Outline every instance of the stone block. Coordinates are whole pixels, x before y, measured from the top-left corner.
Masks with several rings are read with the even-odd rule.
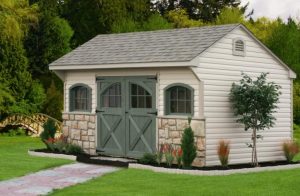
[[[95,136],[89,136],[89,140],[90,142],[94,142],[95,140]]]
[[[168,119],[168,125],[171,126],[176,126],[176,119]]]
[[[88,115],[84,115],[84,117],[85,121],[89,121],[89,117],[91,116]]]
[[[180,135],[179,131],[170,131],[169,133],[169,137],[172,138],[179,138],[180,136]]]
[[[95,129],[95,123],[89,122],[88,123],[88,128],[91,129]]]
[[[177,127],[175,126],[171,126],[167,129],[169,129],[169,131],[177,131]]]
[[[76,121],[71,121],[71,128],[76,128],[74,129],[78,128],[78,122]]]
[[[76,140],[80,140],[80,130],[76,129],[71,129],[71,138]]]
[[[197,151],[197,157],[201,157],[204,158],[205,156],[205,151],[204,150],[202,151]]]
[[[78,145],[82,148],[82,144],[83,142],[82,141],[78,141]]]
[[[63,121],[65,122],[65,125],[71,127],[71,122],[73,121],[67,120]]]
[[[88,125],[87,121],[79,121],[78,124],[78,128],[83,130],[87,130],[88,129]]]
[[[83,147],[84,149],[88,149],[89,147],[89,143],[91,143],[87,141],[83,141]]]
[[[96,119],[95,115],[90,115],[89,117],[89,121],[95,123],[95,117]]]
[[[80,121],[84,120],[84,115],[76,114],[75,116],[75,120],[80,120]]]
[[[94,130],[92,129],[88,129],[88,134],[89,136],[93,136],[94,134]]]
[[[188,127],[188,121],[186,120],[181,119],[177,119],[177,125],[176,123],[177,128],[179,131],[183,131],[184,129]]]
[[[93,149],[94,147],[95,149],[95,142],[90,142],[90,143],[89,147]]]
[[[62,117],[63,120],[69,120],[69,115],[67,114],[63,114]]]
[[[96,149],[90,149],[89,152],[90,155],[96,155]]]
[[[169,138],[169,129],[167,128],[165,128],[165,137],[168,138]]]
[[[68,136],[69,134],[69,127],[67,126],[63,126],[63,134],[64,136]]]
[[[82,130],[81,133],[82,136],[87,136],[88,135],[88,131],[86,130]]]
[[[84,141],[88,141],[88,136],[81,136],[81,140]]]
[[[205,150],[205,138],[197,138],[196,142],[197,140],[197,149],[200,150]]]
[[[159,145],[166,143],[166,139],[164,138],[159,138],[159,143],[158,141]]]
[[[172,143],[176,145],[177,144],[181,144],[181,138],[174,138],[172,141]]]
[[[168,119],[162,119],[162,123],[161,121],[162,125],[161,123],[162,128],[166,127],[168,124]]]
[[[70,114],[69,117],[70,120],[74,120],[75,119],[74,114]]]
[[[160,129],[158,130],[159,134],[159,138],[166,138],[165,130],[164,129]]]
[[[194,120],[192,120],[191,124],[191,128],[193,129],[195,136],[205,136],[204,125],[204,121]]]
[[[205,159],[201,158],[195,158],[195,159],[192,165],[195,166],[200,167],[204,167],[205,163]]]

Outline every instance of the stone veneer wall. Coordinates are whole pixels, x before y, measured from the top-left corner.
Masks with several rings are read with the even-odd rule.
[[[188,128],[188,120],[186,119],[170,118],[158,118],[158,145],[160,145],[166,143],[170,144],[179,145],[181,144],[181,136],[182,138],[183,131],[187,126]],[[197,147],[197,155],[193,163],[194,166],[199,166],[201,167],[205,165],[205,130],[204,126],[205,124],[204,120],[193,119],[191,122],[191,126],[194,132],[196,145]]]
[[[68,138],[68,142],[81,146],[85,152],[93,155],[96,154],[96,146],[95,142],[96,132],[96,115],[94,114],[80,114],[68,113],[64,113],[63,116],[63,134]]]

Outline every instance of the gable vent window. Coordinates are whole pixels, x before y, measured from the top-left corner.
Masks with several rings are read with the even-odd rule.
[[[245,56],[245,42],[243,40],[239,39],[235,39],[234,41],[233,39],[233,55],[241,56]]]

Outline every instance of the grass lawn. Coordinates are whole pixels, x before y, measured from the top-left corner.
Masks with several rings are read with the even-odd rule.
[[[277,195],[299,195],[300,191],[300,169],[289,170],[287,171],[265,172],[260,173],[244,174],[225,176],[196,176],[172,174],[155,173],[151,171],[132,169],[128,169],[106,175],[97,179],[75,186],[55,191],[52,195],[126,195],[210,195]]]
[[[57,166],[68,163],[72,162],[72,161],[61,159],[44,158],[31,156],[27,154],[28,149],[43,148],[44,144],[40,140],[39,138],[34,138],[23,136],[10,137],[8,136],[0,136],[0,181],[2,180],[24,175],[28,173],[35,172],[39,170]]]

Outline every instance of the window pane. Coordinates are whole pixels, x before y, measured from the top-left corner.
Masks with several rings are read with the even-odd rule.
[[[136,84],[131,84],[131,107],[134,108],[152,108],[152,97],[151,97],[149,92],[146,91],[143,87]]]
[[[137,108],[137,96],[132,96],[131,99],[131,107],[133,108]]]
[[[143,96],[139,96],[138,99],[138,108],[145,108],[145,97]]]
[[[121,107],[121,85],[120,83],[116,83],[116,84],[111,85],[105,92],[102,96],[102,106],[105,107]]]
[[[178,99],[185,99],[186,97],[186,88],[184,88],[178,87]]]
[[[186,113],[185,106],[186,108],[185,103],[185,101],[178,101],[178,111],[176,112],[181,113]]]
[[[131,95],[137,95],[137,85],[135,84],[131,84]]]
[[[152,97],[151,96],[147,96],[146,99],[146,108],[152,108]]]
[[[191,101],[187,101],[186,104],[186,113],[192,113],[191,110]]]
[[[73,99],[73,108],[70,109],[73,109],[75,111],[84,111],[88,110],[88,89],[86,87],[82,86],[78,86],[71,89],[71,99]]]
[[[170,101],[170,112],[173,113],[177,113],[177,101]]]
[[[169,102],[169,112],[171,113],[190,114],[192,111],[191,104],[192,106],[192,98],[191,94],[192,94],[191,90],[185,87],[179,86],[174,86],[167,90],[169,92],[167,93],[168,97],[167,98]]]

